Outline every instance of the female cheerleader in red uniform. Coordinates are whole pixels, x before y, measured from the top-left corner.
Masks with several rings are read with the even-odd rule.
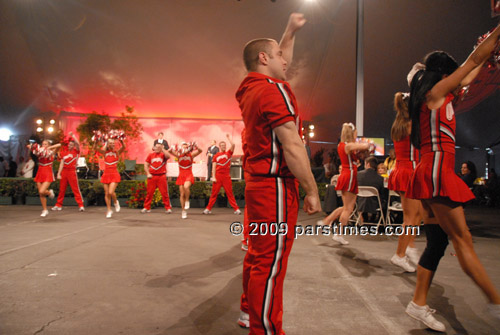
[[[403,228],[419,225],[421,220],[421,201],[407,198],[405,194],[407,190],[409,181],[418,162],[419,154],[410,141],[411,123],[408,112],[408,107],[407,102],[410,94],[398,92],[394,98],[394,108],[397,113],[391,129],[391,135],[394,145],[396,159],[396,163],[389,177],[388,184],[388,189],[397,192],[400,196],[404,219]],[[391,259],[391,263],[395,264],[408,272],[415,272],[415,268],[411,265],[409,261],[415,264],[418,264],[418,253],[414,243],[415,235],[409,234],[399,235],[398,245],[396,253]]]
[[[337,150],[341,161],[342,171],[338,179],[337,185],[335,189],[342,191],[343,208],[340,215],[339,234],[334,233],[332,237],[333,240],[345,245],[350,243],[341,236],[343,231],[342,226],[347,224],[350,216],[354,209],[355,204],[358,191],[357,174],[357,166],[358,160],[356,156],[356,151],[365,151],[370,150],[371,145],[368,143],[356,143],[357,131],[352,123],[344,123],[341,132],[341,143],[338,144]]]
[[[180,201],[182,210],[181,219],[187,219],[187,214],[186,210],[189,209],[190,186],[194,183],[194,178],[192,170],[193,159],[203,151],[197,147],[195,143],[189,146],[186,142],[183,142],[180,150],[170,149],[171,154],[178,159],[179,173],[176,183],[176,185],[179,185],[180,195]]]
[[[49,213],[47,209],[47,195],[50,199],[54,198],[54,193],[52,189],[48,189],[51,183],[55,180],[52,168],[52,166],[55,156],[55,149],[59,148],[62,145],[58,144],[50,146],[48,140],[43,140],[41,146],[36,143],[28,145],[28,148],[37,156],[39,161],[38,163],[39,167],[34,180],[36,182],[42,207],[43,209],[41,215],[42,217],[46,217]]]
[[[409,104],[409,110],[412,121],[411,141],[421,152],[421,160],[415,170],[407,191],[407,198],[422,199],[424,211],[424,223],[428,223],[428,218],[435,217],[439,224],[425,224],[427,244],[418,264],[416,287],[413,298],[406,310],[407,314],[435,330],[445,332],[445,325],[434,318],[433,311],[426,304],[427,295],[435,272],[448,243],[448,236],[452,242],[461,267],[483,292],[489,301],[488,307],[494,316],[500,319],[500,296],[486,272],[475,252],[471,235],[467,226],[462,204],[475,197],[463,181],[454,173],[455,157],[455,129],[456,123],[453,106],[454,92],[471,82],[497,45],[500,34],[500,25],[495,30],[475,49],[464,63],[460,67],[448,54],[438,51],[428,54],[425,58],[425,65],[414,76],[411,82],[411,90]]]
[[[105,192],[105,199],[107,207],[107,213],[106,218],[111,218],[112,215],[111,205],[113,202],[116,212],[120,212],[120,205],[116,197],[115,189],[121,180],[120,174],[117,169],[120,154],[125,150],[125,143],[120,139],[121,146],[120,149],[116,150],[115,145],[115,139],[107,139],[106,145],[101,149],[96,147],[97,140],[94,145],[95,150],[104,156],[105,167],[103,175],[101,177],[101,183],[103,183]]]

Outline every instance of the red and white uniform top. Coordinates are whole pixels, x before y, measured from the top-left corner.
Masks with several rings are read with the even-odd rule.
[[[288,83],[259,73],[251,72],[242,82],[236,94],[236,98],[239,103],[246,130],[244,136],[247,147],[246,164],[246,171],[252,176],[275,177],[293,177],[284,158],[282,145],[273,129],[288,122],[293,122],[297,129],[298,135],[302,136],[301,124],[296,99]]]
[[[166,168],[167,158],[163,152],[152,152],[147,156],[146,161],[149,165],[149,173],[153,175],[161,175],[166,174]]]
[[[116,151],[108,150],[107,150],[104,155],[105,170],[117,170],[117,165],[119,161],[119,156],[117,152]]]
[[[394,146],[396,158],[396,165],[402,166],[406,166],[410,167],[414,169],[419,160],[419,151],[413,145],[410,140],[410,136],[408,135],[401,140],[394,142]]]
[[[31,148],[32,153],[38,157],[38,165],[42,167],[45,166],[51,166],[53,163],[55,157],[55,153],[52,151],[39,145],[36,143],[34,143]]]
[[[423,103],[420,115],[421,153],[423,155],[430,152],[447,152],[454,155],[455,153],[455,138],[456,122],[453,104],[454,96],[450,93],[446,96],[444,104],[440,108],[431,110]]]
[[[230,175],[231,158],[233,154],[232,150],[228,150],[224,152],[219,152],[213,156],[213,162],[216,163],[216,169],[215,173],[218,175]]]
[[[66,146],[60,154],[62,162],[63,162],[63,169],[71,170],[75,170],[80,151],[75,148],[71,150],[69,150]]]
[[[342,142],[338,144],[338,148],[337,149],[339,157],[341,161],[342,171],[347,171],[349,170],[358,172],[357,171],[357,165],[356,163],[358,159],[354,152],[355,151],[351,151],[349,155],[347,154],[345,150],[346,142]]]
[[[193,159],[191,154],[189,151],[188,153],[184,153],[179,155],[178,160],[178,164],[180,171],[182,170],[186,170],[191,169],[193,163]]]

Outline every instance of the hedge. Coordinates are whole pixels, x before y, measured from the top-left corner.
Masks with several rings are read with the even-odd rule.
[[[33,179],[21,178],[0,178],[0,196],[9,197],[38,197],[38,193],[36,185]],[[102,183],[98,180],[79,179],[79,186],[83,197],[86,198],[89,204],[95,204],[99,198],[104,195],[104,188]],[[132,189],[136,189],[140,183],[146,183],[146,181],[130,180],[123,180],[117,185],[116,193],[118,198],[130,198],[133,194]],[[191,197],[194,199],[209,199],[211,192],[211,182],[195,182],[191,188]],[[233,181],[233,192],[236,199],[244,199],[245,185],[245,181]],[[179,198],[179,189],[173,180],[168,182],[170,199]],[[320,183],[318,188],[320,199],[324,200],[326,189],[326,184]],[[59,192],[59,180],[55,180],[50,187],[57,195]],[[299,191],[300,199],[305,198],[305,192],[299,185]],[[66,196],[73,196],[71,189],[68,185],[66,192]],[[226,196],[224,192],[220,192],[222,196]]]

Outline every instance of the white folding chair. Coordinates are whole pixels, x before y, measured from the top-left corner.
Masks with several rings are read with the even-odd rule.
[[[378,205],[377,211],[380,212],[380,216],[378,222],[371,222],[373,223],[367,222],[361,222],[362,212],[358,212],[358,217],[356,223],[356,225],[365,224],[376,224],[378,229],[381,223],[385,226],[385,223],[383,211],[379,194],[378,190],[374,187],[368,186],[358,186],[358,192],[357,196],[361,198],[366,198],[377,197]]]
[[[87,166],[85,157],[79,157],[76,165],[77,172],[85,171],[84,177],[82,178],[87,179],[89,170],[89,167]]]
[[[355,203],[355,206],[350,216],[349,217],[348,223],[351,223],[356,224],[359,218],[359,215],[357,209],[357,203]],[[342,198],[342,191],[338,190],[337,191],[336,190],[338,198]]]
[[[400,198],[400,196],[397,192],[390,190],[389,191],[386,216],[386,224],[388,225],[392,225],[391,220],[391,215],[390,217],[391,212],[397,212],[402,213],[403,211],[401,204],[401,202],[395,202],[393,205],[391,202],[391,198]]]

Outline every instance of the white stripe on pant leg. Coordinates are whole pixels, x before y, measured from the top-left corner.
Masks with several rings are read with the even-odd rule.
[[[84,200],[81,193],[79,186],[79,182],[77,172],[75,168],[75,175],[77,187],[77,190],[80,195],[80,197],[82,201],[82,206],[84,206]],[[74,195],[75,194],[75,190],[73,190]]]
[[[275,252],[275,259],[272,265],[271,270],[271,275],[268,280],[266,285],[267,289],[264,296],[263,322],[264,328],[266,332],[266,335],[272,335],[272,330],[268,316],[269,311],[274,288],[273,283],[277,273],[278,267],[282,257],[283,251],[283,245],[284,235],[280,234],[277,234],[278,244],[277,249]],[[278,224],[284,221],[283,208],[284,208],[283,189],[283,182],[282,178],[277,177],[278,207]]]

